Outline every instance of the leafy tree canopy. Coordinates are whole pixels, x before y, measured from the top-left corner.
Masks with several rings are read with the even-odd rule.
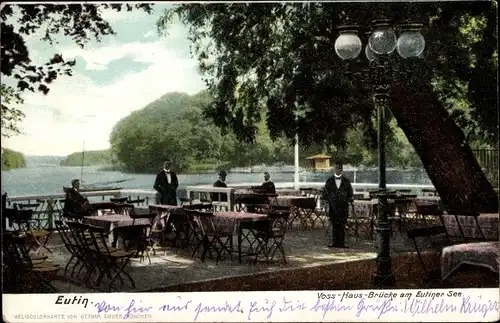
[[[254,142],[250,143],[238,141],[233,133],[222,133],[220,129],[204,118],[202,112],[204,107],[210,104],[213,99],[206,90],[192,96],[182,93],[169,93],[154,101],[142,109],[134,112],[116,124],[110,137],[111,149],[115,165],[132,172],[156,172],[167,157],[174,161],[177,171],[184,172],[197,172],[216,168],[245,166],[283,164],[292,164],[294,160],[294,151],[292,142],[285,138],[271,139],[264,119],[257,126],[259,130]],[[304,158],[323,152],[331,154],[333,158],[345,160],[354,165],[375,165],[377,155],[366,149],[362,141],[362,133],[360,129],[351,129],[348,133],[348,146],[343,149],[321,145],[300,146],[301,166],[311,166]],[[403,168],[420,165],[417,155],[401,132],[388,143],[388,165]],[[81,153],[74,153],[75,157],[81,156]]]
[[[214,93],[215,101],[205,112],[222,129],[231,129],[241,140],[252,141],[258,132],[257,124],[265,116],[272,138],[283,135],[292,139],[297,130],[305,143],[333,143],[339,146],[345,145],[349,128],[363,129],[367,143],[374,143],[373,105],[369,99],[368,89],[352,84],[346,74],[346,64],[337,57],[334,47],[338,26],[355,23],[365,26],[375,18],[383,17],[393,19],[395,23],[420,20],[428,26],[422,31],[427,43],[423,59],[404,63],[394,55],[392,64],[401,69],[414,66],[408,83],[433,82],[434,90],[439,94],[441,104],[451,112],[454,119],[467,133],[478,133],[490,142],[498,142],[496,109],[497,59],[496,2],[383,3],[318,3],[232,4],[182,4],[167,10],[158,23],[159,33],[167,31],[169,22],[177,15],[189,28],[193,54],[199,59],[199,65],[209,89]],[[366,66],[365,56],[361,54],[354,66]],[[423,79],[422,70],[433,77]]]
[[[152,13],[152,4],[54,4],[42,5],[24,4],[14,5],[8,4],[2,6],[0,11],[1,47],[1,74],[4,83],[5,78],[13,78],[15,81],[13,86],[2,84],[1,92],[2,104],[2,135],[7,135],[19,133],[18,122],[25,116],[20,109],[12,106],[13,103],[22,104],[22,93],[26,91],[48,93],[51,85],[60,75],[71,75],[71,69],[75,64],[74,60],[68,61],[63,58],[61,54],[57,53],[48,61],[42,65],[37,65],[32,62],[29,49],[26,44],[25,37],[38,33],[42,35],[41,41],[51,44],[57,43],[56,36],[61,35],[69,37],[79,46],[83,48],[91,39],[100,41],[103,36],[114,35],[115,33],[110,24],[101,17],[102,10],[107,9],[118,11],[126,10],[130,11],[136,9]]]
[[[17,168],[21,168],[26,167],[26,162],[22,153],[10,149],[4,148],[2,149],[1,160],[1,170],[3,171]]]

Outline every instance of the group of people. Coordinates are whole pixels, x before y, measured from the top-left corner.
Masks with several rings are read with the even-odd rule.
[[[342,164],[336,163],[334,167],[334,174],[326,181],[322,198],[327,201],[329,206],[328,211],[328,216],[332,226],[332,241],[328,246],[332,248],[346,248],[345,241],[345,228],[349,212],[349,206],[353,199],[353,189],[350,180],[343,175],[343,169]],[[157,175],[153,187],[157,192],[157,202],[160,204],[173,205],[177,205],[177,189],[179,185],[178,179],[176,173],[171,170],[172,163],[170,160],[166,160],[161,171]],[[66,195],[63,212],[76,213],[81,213],[89,202],[79,191],[80,181],[77,179],[72,180],[70,188],[64,188]],[[270,179],[270,173],[264,172],[264,181],[261,186],[261,190],[267,193],[276,194],[276,189],[274,184]],[[218,174],[218,178],[212,187],[227,187],[226,181],[227,173],[222,169]],[[223,193],[212,193],[211,200],[220,201],[227,201],[227,194]]]
[[[326,181],[322,198],[327,201],[329,206],[328,211],[328,216],[332,226],[332,241],[328,246],[332,248],[348,248],[345,244],[345,228],[349,212],[349,206],[353,199],[353,189],[350,181],[343,173],[343,165],[337,162],[334,166],[334,174]],[[179,184],[175,172],[171,171],[172,161],[166,160],[162,170],[157,174],[153,188],[158,192],[157,201],[161,204],[177,205],[177,196],[176,192]],[[259,189],[264,193],[276,194],[276,189],[274,184],[270,179],[270,173],[264,172],[264,181]],[[226,171],[222,170],[218,174],[218,179],[214,182],[213,187],[223,188],[227,187],[226,181],[227,175]],[[227,201],[227,194],[223,193],[211,193],[211,201]]]
[[[157,175],[154,183],[153,188],[157,193],[157,202],[160,204],[173,205],[177,205],[177,191],[179,184],[177,176],[175,172],[171,170],[172,162],[171,160],[166,160],[161,171]],[[274,183],[270,179],[270,175],[268,172],[264,172],[264,181],[261,187],[262,192],[273,194],[277,193]],[[223,188],[227,187],[226,181],[227,175],[227,171],[221,170],[218,174],[218,179],[214,182],[213,187]],[[211,201],[227,201],[227,194],[223,193],[211,193]]]

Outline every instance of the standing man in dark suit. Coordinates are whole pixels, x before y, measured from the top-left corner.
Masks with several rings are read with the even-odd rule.
[[[329,206],[329,214],[328,212],[329,219],[332,225],[332,243],[328,246],[331,248],[348,248],[345,244],[345,229],[349,212],[349,203],[352,202],[353,196],[353,189],[349,180],[343,174],[343,167],[341,163],[335,163],[334,170],[334,175],[327,180],[323,194],[324,199],[328,200]]]
[[[164,163],[163,168],[156,177],[153,188],[158,192],[159,196],[160,204],[165,205],[177,205],[177,198],[176,191],[178,187],[178,180],[175,172],[171,171],[172,162],[168,158]]]

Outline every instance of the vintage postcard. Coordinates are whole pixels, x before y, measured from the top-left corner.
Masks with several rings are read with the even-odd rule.
[[[78,3],[12,2],[1,3],[1,110],[3,318],[8,322],[192,322],[265,322],[348,322],[495,321],[499,319],[499,182],[497,1],[448,1],[188,2],[87,2]]]

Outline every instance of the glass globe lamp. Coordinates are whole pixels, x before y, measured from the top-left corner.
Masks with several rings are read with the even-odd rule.
[[[397,41],[397,46],[396,46],[398,54],[403,58],[418,57],[421,55],[425,48],[425,40],[421,33],[420,33],[419,29],[412,29],[403,31]]]
[[[368,43],[372,51],[376,54],[382,55],[383,54],[390,54],[395,50],[397,38],[395,33],[389,25],[383,24],[375,27],[372,33],[369,38]]]
[[[365,48],[365,55],[367,59],[371,62],[376,58],[376,54],[371,50],[369,45],[366,45]]]
[[[362,49],[362,43],[360,39],[355,30],[346,30],[342,31],[336,40],[334,45],[336,53],[340,58],[344,60],[348,60],[356,58],[360,53]]]

